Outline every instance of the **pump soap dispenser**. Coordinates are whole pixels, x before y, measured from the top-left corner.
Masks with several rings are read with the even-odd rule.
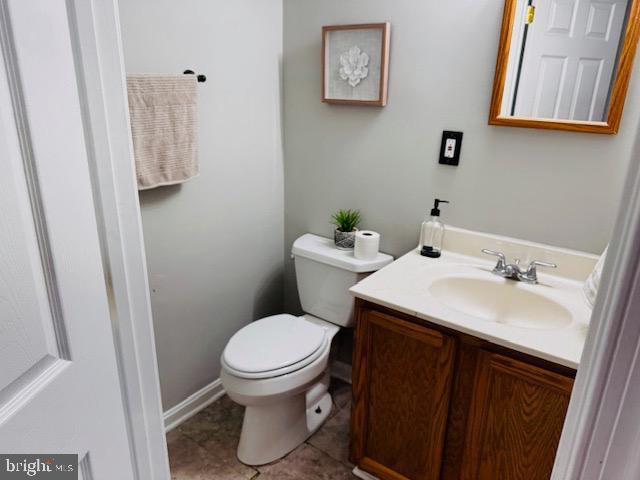
[[[420,247],[420,255],[432,258],[437,258],[441,256],[442,244],[444,235],[445,225],[439,220],[440,212],[439,205],[442,203],[450,203],[445,200],[435,199],[433,208],[430,213],[431,218],[424,221],[421,228]]]

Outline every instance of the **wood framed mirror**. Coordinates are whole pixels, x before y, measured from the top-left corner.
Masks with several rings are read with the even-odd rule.
[[[503,18],[489,119],[491,125],[549,129],[607,134],[616,134],[619,128],[640,32],[640,0],[505,0]]]

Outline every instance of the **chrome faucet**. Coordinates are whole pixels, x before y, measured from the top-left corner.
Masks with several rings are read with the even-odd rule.
[[[514,259],[514,263],[510,264],[507,263],[505,255],[503,253],[486,249],[481,250],[485,254],[498,257],[498,261],[492,272],[496,275],[530,284],[538,284],[537,271],[537,267],[557,268],[557,264],[535,260],[530,263],[526,269],[522,269],[520,266],[520,259]]]

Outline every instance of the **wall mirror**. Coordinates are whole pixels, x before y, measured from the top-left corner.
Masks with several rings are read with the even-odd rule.
[[[619,126],[640,30],[640,0],[505,0],[504,12],[489,121],[493,125],[554,129],[611,134],[617,133]]]

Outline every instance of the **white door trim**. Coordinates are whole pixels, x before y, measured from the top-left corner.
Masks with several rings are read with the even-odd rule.
[[[87,145],[91,154],[89,159],[107,287],[110,294],[111,317],[126,414],[128,431],[132,447],[132,458],[138,480],[166,480],[170,478],[164,428],[144,246],[129,127],[126,87],[117,0],[66,0],[70,18],[70,24],[81,48],[75,52],[77,77],[85,82],[79,88],[84,94],[84,120],[89,127],[87,134]]]
[[[553,480],[603,480],[610,479],[623,480],[640,479],[640,467],[637,456],[637,442],[640,437],[640,364],[638,360],[640,347],[640,234],[640,135],[637,136],[618,215],[587,340],[575,384],[552,476]]]

